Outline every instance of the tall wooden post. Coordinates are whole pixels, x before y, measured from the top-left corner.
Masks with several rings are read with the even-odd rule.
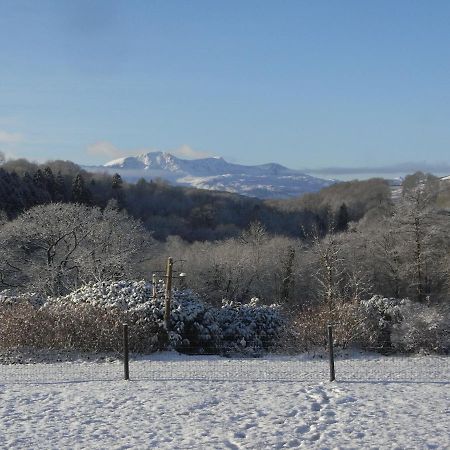
[[[173,259],[169,256],[167,263],[166,280],[165,299],[164,322],[165,328],[168,333],[170,330],[170,320],[171,298],[172,289],[173,267]]]
[[[127,324],[123,324],[123,349],[124,371],[124,378],[125,380],[129,380],[129,351],[128,330],[128,326]]]
[[[334,381],[335,379],[335,372],[334,355],[333,340],[333,336],[332,325],[328,325],[328,338],[329,356],[330,376],[330,381]]]
[[[152,296],[155,301],[157,297],[157,277],[155,273],[153,273],[152,276]]]

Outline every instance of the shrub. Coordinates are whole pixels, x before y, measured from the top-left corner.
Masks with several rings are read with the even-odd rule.
[[[403,317],[401,308],[403,300],[392,298],[385,298],[379,295],[375,295],[369,299],[360,301],[359,312],[363,318],[365,339],[366,343],[366,348],[383,352],[387,352],[392,351],[391,334],[394,326],[402,321]]]
[[[391,339],[393,347],[397,350],[405,352],[415,352],[419,351],[426,352],[449,353],[450,349],[450,308],[447,306],[430,306],[419,303],[403,300],[400,306],[400,312],[403,318],[398,324],[394,325],[391,334]]]
[[[130,339],[140,351],[153,351],[168,347],[187,352],[217,352],[217,342],[220,337],[220,330],[215,320],[212,307],[202,302],[197,295],[190,291],[174,291],[171,303],[171,331],[168,336],[164,326],[164,285],[160,282],[157,287],[157,296],[153,299],[153,285],[144,281],[120,281],[108,283],[90,283],[64,297],[53,299],[49,303],[78,305],[91,304],[107,310],[118,310],[123,312],[123,317],[127,319],[130,325]],[[143,345],[144,341],[152,345]]]
[[[275,345],[280,334],[283,323],[279,305],[259,305],[259,298],[252,298],[248,304],[245,304],[224,300],[222,307],[217,313],[217,318],[222,334],[222,351],[226,354],[238,353],[242,354],[257,355]]]
[[[378,351],[382,353],[401,352],[413,352],[422,351],[427,352],[448,353],[450,349],[450,308],[446,306],[430,306],[404,299],[386,298],[379,296],[374,296],[357,304],[356,302],[337,304],[331,309],[323,305],[301,311],[293,316],[285,330],[280,345],[282,349],[296,352],[313,350],[317,348],[325,348],[327,344],[326,329],[329,323],[334,323],[334,343],[336,347],[341,348],[352,346],[363,349]]]
[[[353,302],[335,304],[331,310],[328,305],[320,305],[304,309],[294,314],[285,330],[282,340],[280,343],[281,348],[290,352],[306,352],[317,349],[325,349],[327,345],[327,326],[333,323],[333,330],[334,346],[341,348],[346,348],[350,346],[363,346],[365,343],[365,338],[363,318],[359,312],[358,304]]]
[[[174,291],[171,306],[171,332],[167,333],[164,326],[164,287],[162,283],[157,284],[157,297],[153,299],[153,286],[143,281],[121,281],[107,283],[101,282],[88,284],[66,296],[47,299],[43,305],[31,299],[9,298],[0,304],[0,320],[5,324],[0,335],[0,347],[7,348],[25,346],[40,348],[74,349],[84,351],[115,351],[121,348],[121,324],[126,321],[130,327],[130,351],[147,353],[161,349],[171,348],[185,353],[243,353],[255,355],[273,345],[282,322],[277,306],[259,306],[255,298],[249,304],[225,303],[222,308],[216,308],[201,301],[199,297],[190,290]]]
[[[76,350],[83,351],[118,351],[121,345],[120,336],[120,325],[122,321],[122,316],[116,312],[106,310],[90,305],[77,306],[73,305],[53,305],[43,308],[37,308],[29,302],[23,300],[15,303],[4,304],[0,305],[0,322],[2,326],[0,330],[0,348],[6,349],[26,347],[39,348]]]

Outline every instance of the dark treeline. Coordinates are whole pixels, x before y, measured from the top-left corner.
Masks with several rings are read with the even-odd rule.
[[[297,199],[268,201],[228,193],[172,186],[161,180],[146,181],[142,179],[135,184],[126,183],[117,175],[89,173],[70,161],[54,161],[39,165],[22,159],[5,162],[0,169],[0,210],[11,220],[33,206],[56,202],[77,203],[105,208],[111,200],[133,217],[140,220],[156,239],[163,240],[174,234],[187,241],[215,241],[238,236],[254,222],[260,222],[269,233],[294,237],[304,237],[317,229],[321,235],[326,235],[332,222],[335,231],[345,231],[350,223],[360,221],[363,217],[373,215],[377,216],[389,214],[392,207],[389,187],[385,181],[378,179],[361,182],[356,181],[336,184],[317,193],[309,194]]]

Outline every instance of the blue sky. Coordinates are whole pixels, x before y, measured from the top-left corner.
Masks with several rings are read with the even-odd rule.
[[[214,155],[247,165],[274,161],[293,168],[373,167],[410,162],[450,165],[450,2],[446,1],[229,1],[128,1],[0,0],[0,149],[8,155],[38,160],[68,159],[87,164],[103,163],[118,156],[159,149],[190,157]]]

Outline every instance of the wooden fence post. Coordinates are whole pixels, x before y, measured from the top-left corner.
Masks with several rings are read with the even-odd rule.
[[[152,276],[152,294],[153,300],[156,300],[157,296],[157,278],[156,273],[153,273]]]
[[[128,326],[127,324],[123,324],[123,347],[124,369],[124,378],[125,380],[129,380],[129,349],[128,330]]]
[[[173,267],[173,258],[169,257],[167,262],[166,281],[165,298],[164,321],[165,328],[168,334],[170,331],[170,325],[171,327],[170,318],[171,301],[172,289]]]
[[[334,381],[335,379],[335,369],[334,358],[333,337],[333,333],[332,326],[330,323],[328,326],[328,338],[329,356],[330,376],[330,382]]]

